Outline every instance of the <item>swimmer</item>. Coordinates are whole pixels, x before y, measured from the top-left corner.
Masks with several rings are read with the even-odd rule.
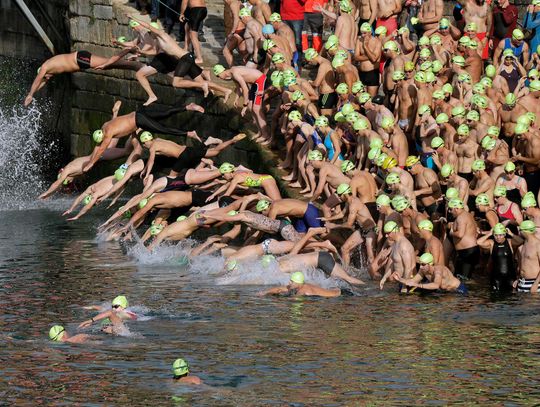
[[[341,295],[341,291],[339,288],[331,289],[325,289],[312,284],[305,283],[304,273],[298,271],[291,274],[289,285],[273,288],[259,293],[259,296],[273,295],[294,296],[292,297],[305,296],[317,296],[330,298],[333,297],[337,297]]]
[[[204,382],[198,377],[189,373],[189,366],[188,362],[183,359],[179,358],[174,361],[172,366],[173,378],[174,382],[176,383],[192,385],[199,385]]]
[[[100,313],[89,320],[84,321],[77,327],[82,328],[86,328],[90,326],[94,323],[101,320],[107,320],[108,324],[103,327],[102,331],[111,334],[120,334],[125,327],[123,321],[130,320],[136,320],[138,315],[126,309],[129,307],[128,299],[124,296],[116,296],[111,303],[111,309]]]
[[[66,331],[64,327],[59,325],[54,325],[56,326],[51,327],[49,331],[49,336],[50,340],[55,342],[80,343],[84,343],[89,339],[89,335],[83,334],[71,335]]]

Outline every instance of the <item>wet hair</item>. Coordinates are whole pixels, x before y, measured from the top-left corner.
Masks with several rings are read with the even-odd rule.
[[[372,98],[372,103],[379,105],[383,105],[384,101],[384,97],[380,95],[377,95]]]
[[[225,197],[220,197],[218,200],[218,204],[220,208],[224,208],[235,202],[235,199],[234,199],[229,196],[223,196]]]

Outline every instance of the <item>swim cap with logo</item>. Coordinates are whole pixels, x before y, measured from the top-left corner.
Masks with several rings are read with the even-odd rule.
[[[514,132],[517,135],[521,135],[526,133],[529,129],[529,126],[519,123],[515,125]]]
[[[383,46],[383,50],[388,50],[396,52],[398,52],[399,48],[397,43],[396,42],[391,40],[392,41],[387,41]]]
[[[370,33],[372,32],[372,28],[370,24],[366,22],[364,23],[362,23],[360,27],[360,31],[364,33],[368,32]]]
[[[512,172],[515,171],[516,167],[514,163],[511,161],[510,161],[505,164],[504,171],[508,172]]]
[[[518,40],[523,40],[524,38],[524,33],[519,29],[514,29],[512,33],[512,38]]]
[[[381,127],[385,130],[387,130],[393,128],[395,124],[394,119],[393,117],[389,116],[385,116],[384,118],[383,116],[381,123]]]
[[[449,28],[450,24],[450,22],[448,18],[441,18],[441,20],[439,22],[439,28],[444,29],[445,29]]]
[[[341,11],[345,13],[350,13],[352,10],[352,8],[348,1],[349,0],[342,0],[339,4],[340,11]]]
[[[330,35],[327,40],[324,46],[325,49],[328,50],[332,49],[338,46],[339,42],[339,38],[335,35]]]
[[[375,35],[378,36],[386,36],[387,32],[387,28],[386,27],[381,25],[375,29]]]
[[[449,118],[447,114],[445,113],[440,113],[436,118],[436,123],[439,124],[447,123],[449,122]]]
[[[471,82],[471,78],[470,74],[466,73],[460,73],[458,76],[458,81],[470,84]]]
[[[419,46],[426,46],[430,45],[430,42],[429,37],[425,36],[423,36],[419,38],[418,43]]]
[[[376,200],[376,205],[379,206],[390,206],[391,200],[389,196],[382,194],[384,195],[379,195]]]
[[[282,71],[278,71],[276,70],[271,74],[271,78],[272,86],[279,88],[284,85],[283,84],[284,80],[284,76]]]
[[[308,160],[313,161],[322,161],[323,159],[323,155],[321,151],[317,150],[310,150],[307,156]]]
[[[178,216],[176,220],[176,222],[181,222],[187,219],[187,216],[183,215],[179,216]]]
[[[432,67],[431,68],[432,72],[436,74],[442,70],[443,66],[442,62],[438,60],[434,60],[432,63]]]
[[[482,139],[481,144],[482,148],[483,148],[488,151],[490,151],[494,149],[496,145],[496,141],[490,137],[488,136],[486,136]]]
[[[409,32],[409,29],[405,26],[401,27],[400,27],[398,31],[398,35],[404,35],[404,34]]]
[[[525,194],[521,201],[521,207],[524,209],[526,209],[530,207],[536,207],[537,203],[533,193],[531,192],[529,192]]]
[[[532,91],[536,91],[540,90],[540,80],[534,80],[529,83],[529,89]]]
[[[278,52],[272,56],[272,62],[276,64],[285,62],[285,58],[283,54]]]
[[[397,81],[405,79],[405,73],[403,71],[399,71],[397,70],[393,72],[392,79],[393,81]]]
[[[263,255],[261,259],[261,265],[266,268],[270,266],[275,259],[275,256],[271,255]]]
[[[272,13],[270,16],[269,21],[273,23],[274,22],[281,22],[282,20],[281,15],[278,13]]]
[[[525,115],[529,118],[531,125],[532,123],[533,125],[537,118],[535,113],[530,111],[528,112],[525,113]]]
[[[475,199],[475,205],[478,206],[489,206],[489,198],[487,194],[483,193],[480,193]]]
[[[265,39],[263,42],[263,50],[266,51],[267,51],[271,49],[276,46],[275,42],[271,39]]]
[[[496,126],[490,126],[487,131],[487,134],[493,136],[498,137],[500,133],[500,128]]]
[[[360,92],[362,92],[366,89],[365,88],[364,84],[360,81],[355,81],[357,82],[354,82],[351,88],[351,92],[355,95]]]
[[[143,143],[153,140],[153,134],[148,131],[144,131],[140,133],[139,138],[140,142]]]
[[[159,234],[163,229],[164,228],[163,225],[159,224],[161,225],[152,225],[150,228],[150,232],[152,236],[155,236]]]
[[[346,118],[344,114],[340,111],[338,111],[334,116],[334,121],[337,122],[346,122]]]
[[[457,134],[463,136],[467,136],[470,134],[470,130],[469,126],[465,124],[461,124],[457,129]]]
[[[49,338],[53,341],[61,341],[61,340],[65,333],[65,331],[64,327],[59,325],[54,325],[56,326],[51,327],[49,331]]]
[[[415,75],[414,76],[414,80],[420,83],[425,83],[426,81],[426,76],[424,72],[420,71],[418,73],[417,71]]]
[[[424,253],[419,257],[419,263],[425,265],[433,265],[434,263],[434,258],[432,254],[428,252]]]
[[[127,42],[127,38],[125,36],[121,36],[117,38],[117,42],[122,43],[123,43]]]
[[[369,128],[369,123],[367,120],[367,119],[360,117],[362,118],[357,119],[353,124],[353,129],[356,131],[360,131],[365,130]]]
[[[430,37],[430,44],[433,45],[438,45],[442,44],[442,41],[440,36],[435,34]]]
[[[445,145],[444,139],[440,137],[437,136],[433,138],[430,145],[431,145],[431,148],[436,149],[437,149]]]
[[[384,224],[384,228],[383,229],[384,233],[391,233],[399,230],[399,227],[397,223],[393,221],[389,221]]]
[[[114,298],[112,302],[112,306],[119,306],[125,309],[128,308],[129,304],[127,299],[125,296],[121,295]]]
[[[418,224],[418,228],[424,230],[433,231],[433,223],[428,219],[423,219],[425,220],[421,220]]]
[[[341,169],[342,173],[346,173],[354,169],[355,167],[355,166],[353,162],[349,160],[345,160],[341,165]]]
[[[505,99],[505,103],[510,106],[512,106],[516,104],[517,100],[515,95],[513,94],[515,93],[510,93],[506,95]]]
[[[361,118],[361,117],[360,113],[354,111],[346,115],[346,121],[350,124],[355,125],[353,124]]]
[[[480,115],[478,111],[472,110],[467,113],[466,118],[468,120],[475,121],[479,121],[480,117]]]
[[[227,213],[228,216],[233,216],[238,215],[239,212],[235,210],[232,210],[228,212]]]
[[[465,107],[461,105],[459,105],[452,108],[451,113],[453,117],[460,116],[461,116],[465,117],[466,111]]]
[[[471,167],[473,171],[482,171],[486,169],[486,165],[484,160],[478,159],[476,160],[474,160]]]
[[[336,88],[336,92],[339,94],[348,94],[349,92],[348,85],[345,83],[339,83]]]
[[[297,81],[296,77],[292,76],[288,76],[290,77],[284,77],[283,83],[285,87],[288,87],[296,84],[297,82]]]
[[[122,219],[130,219],[132,217],[132,213],[129,209],[122,214]]]
[[[298,284],[304,284],[305,279],[303,273],[299,271],[292,273],[290,277],[290,281],[291,281]]]
[[[129,27],[132,28],[136,27],[140,25],[140,23],[134,20],[130,19],[129,22]]]
[[[493,235],[505,235],[507,234],[507,230],[505,226],[501,223],[497,223],[492,229],[492,230]]]
[[[306,61],[310,61],[317,57],[319,55],[317,51],[313,48],[308,48],[308,49],[304,51],[304,56]]]
[[[405,162],[406,167],[411,167],[420,161],[420,159],[418,156],[414,156],[412,155],[406,158],[406,164]]]
[[[92,200],[92,196],[93,195],[89,194],[88,195],[87,194],[83,200],[83,204],[85,205],[88,205]]]
[[[492,79],[491,79],[488,77],[485,77],[481,78],[480,82],[484,87],[485,88],[492,88],[493,84]]]
[[[448,207],[454,209],[460,209],[464,208],[464,204],[463,203],[460,199],[456,198],[452,198],[448,203]]]
[[[329,125],[329,121],[327,117],[325,116],[319,116],[315,121],[314,125],[317,127],[324,127]]]
[[[443,100],[445,98],[445,94],[443,90],[435,90],[433,93],[433,99],[438,100]]]
[[[371,100],[371,96],[370,94],[366,92],[363,92],[358,95],[358,100],[361,105],[365,104],[366,103],[370,100]]]
[[[448,200],[459,198],[459,192],[456,188],[452,187],[451,187],[449,188],[448,188],[445,194],[445,198]]]
[[[453,86],[451,84],[447,83],[443,85],[441,89],[446,93],[452,94],[453,92]]]
[[[457,65],[463,67],[465,66],[465,60],[462,56],[458,55],[452,58],[452,62]]]
[[[345,65],[345,58],[343,58],[339,56],[336,55],[333,59],[332,62],[332,67],[335,69],[344,65]]]
[[[408,201],[404,196],[398,195],[392,199],[392,206],[396,211],[401,213],[402,212],[410,206],[409,202]]]
[[[512,49],[508,48],[503,50],[503,57],[515,57],[514,51]]]
[[[536,230],[536,225],[533,221],[529,220],[526,220],[522,222],[521,223],[519,226],[520,231],[524,233],[534,233]]]
[[[493,191],[494,197],[506,197],[507,193],[507,188],[503,185],[499,185],[494,188],[494,193]]]
[[[241,9],[240,8],[239,14],[239,18],[251,16],[251,10],[249,8],[245,7]]]
[[[122,180],[124,177],[127,171],[127,169],[122,166],[121,167],[117,169],[114,173],[114,178],[118,181]]]
[[[173,362],[172,369],[173,374],[175,377],[182,376],[183,376],[189,373],[189,366],[187,362],[183,359],[179,358]]]
[[[427,71],[426,74],[426,83],[433,83],[437,81],[437,79],[435,75],[434,75],[432,71]]]
[[[262,212],[270,207],[271,203],[267,200],[263,199],[257,202],[256,207],[257,212]]]
[[[304,100],[306,98],[301,90],[296,90],[296,92],[295,90],[291,96],[291,100],[295,102],[300,100]]]
[[[368,159],[372,161],[377,159],[380,155],[381,153],[381,149],[379,148],[371,148],[368,153]]]
[[[485,71],[487,77],[493,79],[496,75],[496,70],[495,66],[490,64],[491,65],[486,66]]]
[[[477,24],[473,22],[471,22],[467,24],[465,28],[465,31],[472,32],[476,32],[477,30]]]
[[[384,160],[382,164],[382,168],[387,170],[390,169],[394,168],[397,164],[397,160],[395,158],[388,156],[384,159]]]
[[[96,144],[100,144],[103,140],[104,136],[103,132],[101,129],[97,129],[99,130],[94,131],[92,136],[94,141]]]
[[[350,185],[345,183],[341,183],[343,184],[339,184],[336,190],[336,194],[340,196],[343,195],[352,193]]]
[[[427,48],[425,48],[421,50],[419,54],[420,58],[429,58],[431,55],[431,51]]]
[[[288,115],[288,120],[293,121],[301,121],[302,119],[302,114],[298,111],[294,110],[296,111],[291,111]]]
[[[410,72],[414,71],[415,66],[413,62],[411,61],[406,61],[404,67],[405,72]]]
[[[219,171],[222,175],[225,174],[234,172],[235,168],[233,164],[226,162],[222,164],[221,164],[219,168]]]
[[[353,105],[349,103],[346,103],[342,106],[341,111],[345,116],[353,112],[354,112],[354,107]]]
[[[385,179],[386,184],[391,185],[400,183],[400,176],[396,173],[391,173],[387,175]]]
[[[380,167],[382,167],[383,164],[388,157],[389,156],[385,153],[382,153],[382,151],[377,158],[375,160],[375,164]]]
[[[418,109],[418,115],[421,116],[427,113],[429,114],[431,113],[431,109],[430,106],[426,105],[420,105]]]
[[[452,165],[448,164],[444,164],[441,168],[441,172],[442,177],[446,178],[450,176],[454,171]]]
[[[372,139],[371,138],[370,144],[370,148],[382,148],[384,144],[383,140],[380,138],[376,137]]]

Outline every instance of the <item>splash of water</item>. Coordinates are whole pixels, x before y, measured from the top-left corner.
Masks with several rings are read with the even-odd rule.
[[[45,183],[42,177],[42,165],[50,156],[55,147],[54,142],[46,146],[40,141],[42,113],[37,107],[33,106],[28,109],[17,107],[9,109],[0,107],[0,168],[0,210],[13,209],[26,209],[33,206],[38,193],[45,188]]]

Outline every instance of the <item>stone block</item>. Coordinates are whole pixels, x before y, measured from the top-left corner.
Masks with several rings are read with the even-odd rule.
[[[85,1],[73,0],[74,1],[70,1],[69,8],[70,13],[77,16],[88,16],[88,17],[92,16],[92,6],[89,1]]]
[[[95,5],[93,11],[93,15],[95,19],[111,20],[113,17],[113,10],[111,6],[101,5]]]
[[[113,0],[90,0],[90,3],[96,5],[103,5],[112,6],[113,2]],[[87,0],[77,0],[80,1],[89,1]]]
[[[70,19],[70,29],[72,41],[77,41],[101,45],[110,45],[110,43],[112,36],[111,26],[108,21],[95,19],[87,17],[75,17]]]
[[[82,91],[77,91],[73,93],[72,105],[73,107],[104,112],[105,111],[110,111],[114,103],[114,96],[103,93],[99,93]]]

